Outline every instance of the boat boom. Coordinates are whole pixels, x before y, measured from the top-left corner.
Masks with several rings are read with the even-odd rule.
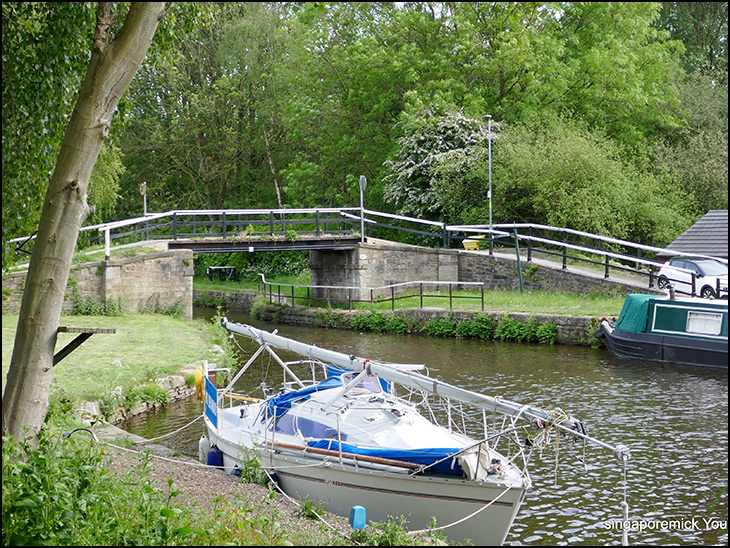
[[[558,422],[547,411],[532,405],[526,405],[497,397],[493,397],[463,389],[413,371],[417,366],[390,363],[358,357],[322,348],[297,341],[244,324],[229,322],[225,317],[220,324],[229,331],[248,337],[262,345],[267,345],[357,372],[365,370],[381,378],[443,397],[464,401],[486,410],[509,416],[515,419],[522,418],[529,421],[538,420],[550,425],[555,426],[567,433],[614,452],[619,460],[626,460],[630,457],[629,449],[621,444],[614,446],[587,435],[583,423],[577,419],[569,416]]]

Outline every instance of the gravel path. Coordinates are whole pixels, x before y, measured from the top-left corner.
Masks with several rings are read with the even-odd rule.
[[[111,426],[93,429],[99,440],[105,445],[111,469],[123,474],[128,473],[139,475],[140,466],[148,458],[147,476],[156,488],[167,494],[169,490],[168,478],[173,478],[174,488],[180,493],[173,499],[178,505],[198,509],[205,512],[212,512],[213,506],[223,500],[230,502],[240,500],[246,503],[247,507],[255,509],[250,518],[256,520],[259,516],[270,515],[273,507],[277,512],[277,518],[284,536],[296,544],[301,544],[306,539],[307,545],[322,546],[344,545],[355,546],[359,544],[350,538],[351,530],[348,519],[330,514],[323,516],[324,521],[302,517],[298,513],[299,504],[278,492],[272,501],[269,490],[261,485],[242,482],[236,477],[217,469],[202,465],[196,460],[183,456],[171,456],[168,448],[159,445],[143,443],[143,439]],[[133,449],[128,449],[112,442],[123,437],[137,442]],[[257,517],[256,510],[261,511]]]

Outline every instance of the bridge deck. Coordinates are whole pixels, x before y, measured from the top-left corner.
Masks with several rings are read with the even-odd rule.
[[[345,250],[354,250],[360,241],[360,237],[335,237],[331,236],[315,237],[305,237],[290,241],[285,238],[270,239],[238,239],[234,238],[226,239],[181,239],[168,241],[168,249],[190,249],[195,253],[260,252],[265,251],[300,250],[326,250],[330,249]]]

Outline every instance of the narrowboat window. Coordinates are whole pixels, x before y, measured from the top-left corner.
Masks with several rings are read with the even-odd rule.
[[[689,311],[687,321],[687,331],[691,333],[699,333],[711,335],[720,335],[722,324],[722,314]]]

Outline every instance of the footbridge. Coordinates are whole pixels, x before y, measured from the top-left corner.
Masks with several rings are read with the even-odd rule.
[[[674,251],[563,228],[533,224],[455,225],[358,208],[318,208],[314,209],[278,209],[176,210],[82,228],[78,243],[79,249],[102,245],[106,263],[116,265],[122,258],[115,256],[122,245],[156,242],[168,253],[184,253],[194,256],[203,253],[252,253],[288,250],[309,251],[312,274],[312,289],[331,300],[344,299],[365,300],[377,298],[377,292],[393,296],[395,288],[418,282],[453,284],[481,284],[482,289],[546,289],[580,293],[656,291],[656,274],[662,263],[653,259],[658,254],[674,256]],[[33,237],[14,241],[22,252],[32,249]],[[191,276],[192,268],[180,268]],[[113,281],[104,280],[102,285],[114,285]]]

